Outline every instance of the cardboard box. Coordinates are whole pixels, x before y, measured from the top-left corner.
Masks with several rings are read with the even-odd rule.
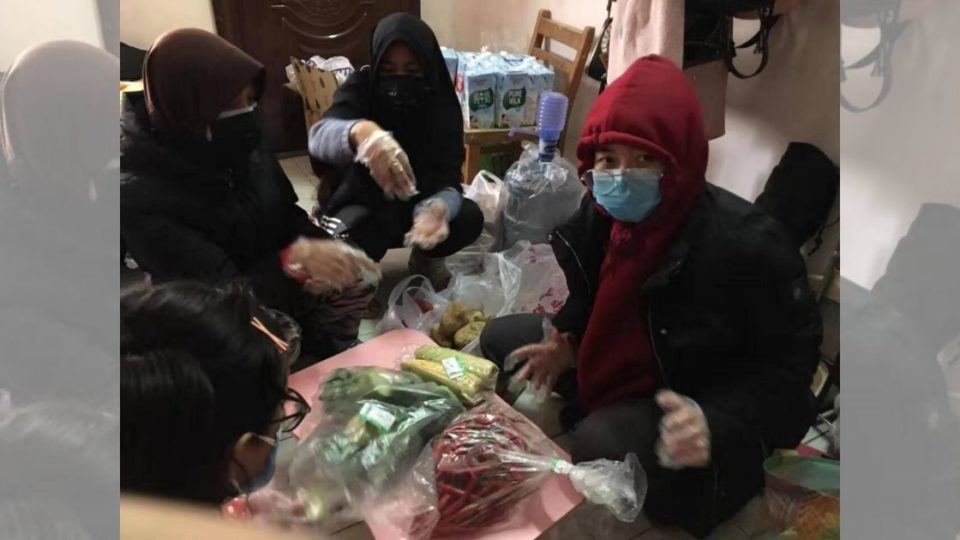
[[[292,56],[290,62],[296,76],[296,83],[286,83],[288,88],[298,93],[303,99],[306,126],[308,131],[320,119],[327,109],[332,105],[335,92],[339,86],[335,73],[316,68]]]

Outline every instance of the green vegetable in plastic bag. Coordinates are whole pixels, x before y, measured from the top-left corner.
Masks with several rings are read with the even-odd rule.
[[[320,393],[325,412],[324,421],[299,445],[289,470],[290,483],[306,510],[308,520],[321,520],[336,514],[358,518],[355,509],[386,491],[409,470],[426,444],[464,410],[456,396],[447,388],[437,384],[425,382],[414,374],[371,367],[338,369],[329,377]]]

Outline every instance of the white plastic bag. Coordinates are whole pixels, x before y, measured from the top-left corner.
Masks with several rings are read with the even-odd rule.
[[[449,300],[434,290],[430,282],[426,277],[419,275],[414,275],[401,280],[391,292],[385,314],[375,330],[378,335],[394,330],[408,328],[428,334],[431,326],[439,321],[445,307],[449,304]]]
[[[471,245],[448,257],[445,263],[451,274],[471,274],[481,272],[484,265],[482,256],[496,251],[498,242],[501,235],[502,207],[502,197],[503,183],[498,177],[487,171],[480,171],[464,193],[464,197],[473,201],[480,207],[484,217],[484,226],[480,237]]]
[[[482,310],[486,316],[501,317],[515,312],[515,302],[519,294],[521,283],[521,271],[513,262],[498,254],[486,254],[478,257],[480,265],[479,271],[472,273],[455,273],[448,288],[440,294],[450,301],[461,301],[469,308]],[[469,354],[479,354],[479,339],[476,339],[461,350]]]
[[[552,247],[548,244],[531,244],[525,241],[521,241],[499,255],[520,270],[520,283],[516,297],[513,303],[513,313],[534,313],[548,315],[556,314],[566,302],[569,292],[565,276],[555,257]]]
[[[501,223],[503,181],[489,171],[481,170],[475,177],[470,185],[464,192],[464,197],[477,203],[484,215],[484,230],[496,237]]]
[[[520,159],[511,166],[504,179],[504,189],[501,196],[503,207],[503,247],[508,249],[521,239],[534,243],[546,243],[553,230],[571,218],[578,208],[585,191],[574,166],[558,155],[552,162],[543,163],[538,160],[538,148],[528,142]]]

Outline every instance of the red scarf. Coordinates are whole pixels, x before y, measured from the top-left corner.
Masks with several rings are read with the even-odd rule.
[[[660,371],[650,343],[646,306],[641,289],[648,278],[658,269],[664,254],[687,215],[705,181],[708,147],[697,97],[681,71],[670,60],[657,56],[648,56],[637,61],[601,94],[589,113],[577,150],[581,172],[592,168],[596,147],[605,144],[624,144],[650,152],[666,166],[660,185],[661,203],[642,223],[628,223],[614,220],[600,273],[599,288],[586,330],[579,346],[577,364],[579,394],[582,404],[591,411],[628,397],[650,395],[661,385]]]

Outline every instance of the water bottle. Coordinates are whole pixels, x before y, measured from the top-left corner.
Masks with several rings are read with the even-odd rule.
[[[567,110],[569,101],[566,95],[556,92],[546,92],[540,98],[537,122],[539,134],[539,162],[551,162],[556,154],[558,141],[565,125]]]

